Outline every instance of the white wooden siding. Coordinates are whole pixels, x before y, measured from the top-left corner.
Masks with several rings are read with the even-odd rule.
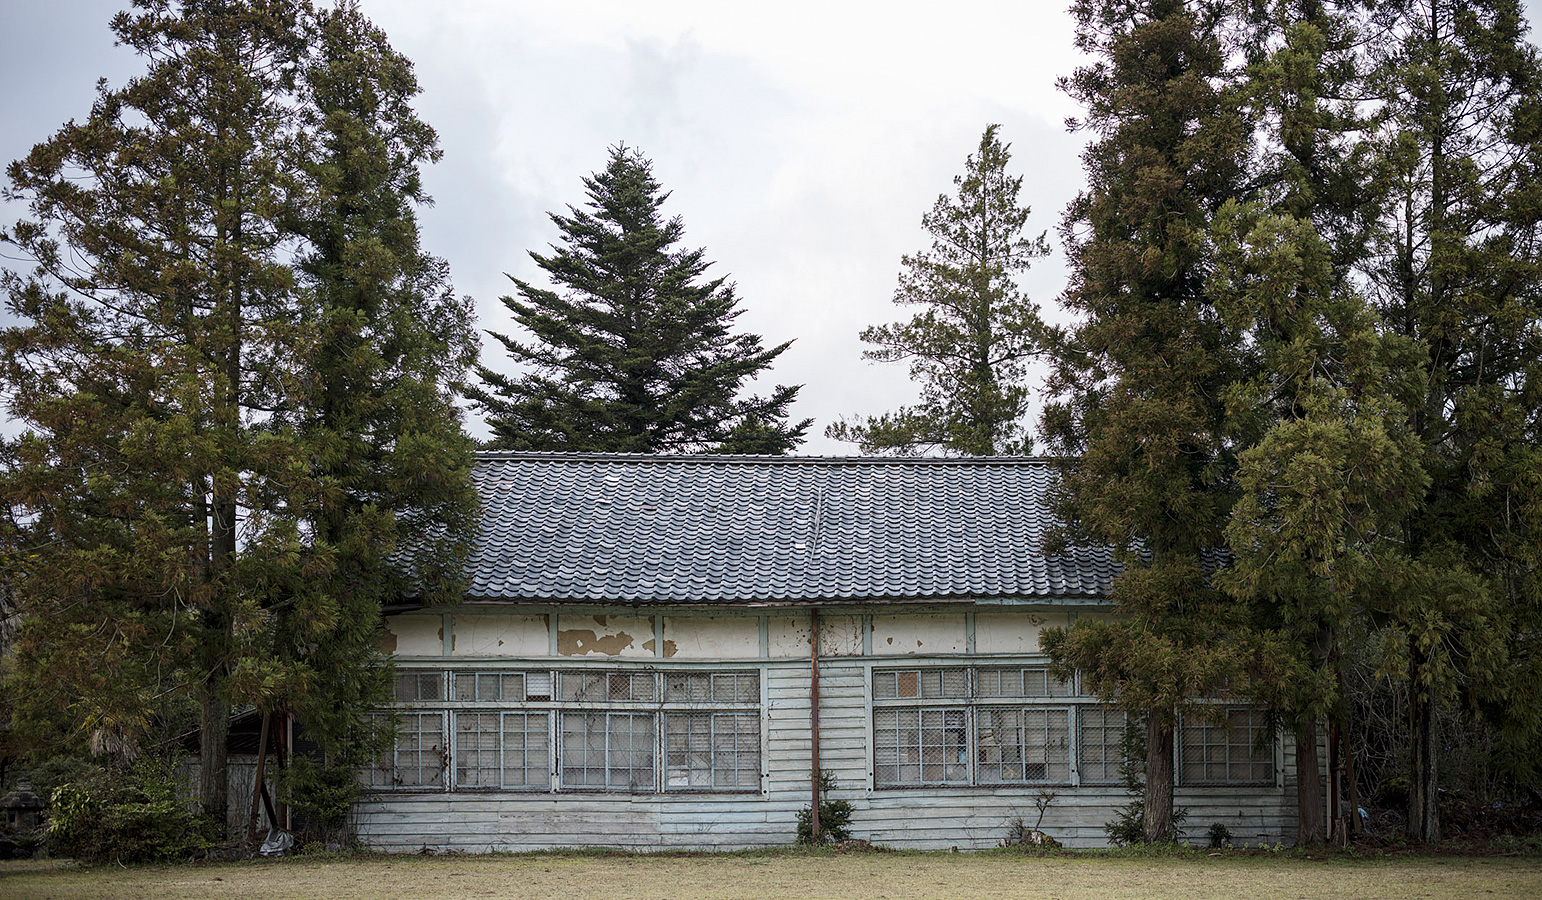
[[[611,658],[613,665],[705,665],[699,648],[732,645],[735,651],[760,657],[723,663],[724,668],[752,664],[761,671],[763,788],[759,793],[683,794],[521,793],[515,792],[379,793],[357,806],[355,821],[360,840],[383,851],[410,852],[426,847],[477,852],[601,846],[637,849],[690,848],[728,849],[791,843],[795,838],[797,813],[810,802],[808,615],[768,614],[763,638],[760,616],[744,616],[741,624],[707,623],[694,635],[690,615],[604,619],[561,614],[561,630],[584,621],[584,630],[625,631],[633,642]],[[847,655],[823,657],[820,668],[821,765],[838,779],[834,797],[854,804],[852,836],[895,847],[925,849],[996,847],[1016,816],[1033,825],[1035,787],[874,789],[872,782],[870,690],[871,669],[902,663],[873,644],[875,633],[887,637],[904,629],[940,636],[950,650],[957,644],[956,610],[934,610],[931,630],[893,613],[832,617],[828,634]],[[1176,805],[1187,809],[1186,839],[1203,843],[1211,823],[1225,823],[1235,842],[1254,844],[1294,840],[1294,755],[1286,741],[1278,754],[1283,774],[1274,788],[1177,788]],[[1011,647],[1012,655],[907,655],[903,665],[1043,662],[1020,649],[1031,640],[1036,654],[1038,628],[1070,621],[1065,611],[1014,612],[995,609],[975,615],[977,649]],[[1106,846],[1104,826],[1130,799],[1120,786],[1052,787],[1057,795],[1041,827],[1069,847]],[[434,627],[393,628],[402,660],[401,635],[414,634],[422,665],[460,664],[428,648],[430,634],[438,639],[440,616],[421,616]],[[696,647],[669,660],[614,659],[655,638],[654,626],[679,648]],[[546,667],[567,664],[548,654],[498,660],[499,665]],[[540,635],[523,635],[505,643],[532,648]],[[510,617],[537,631],[545,616]],[[485,649],[490,639],[479,628],[474,646]],[[467,664],[490,664],[484,656]]]

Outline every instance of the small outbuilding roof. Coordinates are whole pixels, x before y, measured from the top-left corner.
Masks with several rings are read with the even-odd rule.
[[[836,602],[1042,601],[1101,598],[1117,570],[1107,549],[1073,549],[1051,556],[1042,549],[1053,520],[1046,495],[1056,476],[1053,461],[1028,458],[845,458],[705,455],[675,456],[575,453],[481,452],[472,471],[483,505],[480,534],[470,558],[469,601],[690,605],[801,604]]]

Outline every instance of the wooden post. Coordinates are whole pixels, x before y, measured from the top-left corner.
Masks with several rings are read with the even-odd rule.
[[[266,799],[264,793],[265,765],[267,753],[270,721],[270,713],[264,709],[262,720],[254,783],[248,820],[247,840],[255,840],[259,814],[259,804],[261,800]],[[277,827],[277,822],[273,819],[271,809],[269,813],[270,826]]]
[[[820,629],[817,609],[810,609],[811,686],[810,701],[811,764],[811,843],[816,846],[821,843],[820,805],[821,801],[820,780],[821,771],[819,725],[819,673]]]

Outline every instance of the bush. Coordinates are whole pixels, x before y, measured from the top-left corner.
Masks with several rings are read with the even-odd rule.
[[[819,807],[820,843],[838,843],[850,840],[849,826],[853,808],[849,801],[829,799],[837,785],[835,777],[828,770],[821,770],[819,777],[820,802]],[[813,844],[812,827],[812,806],[807,806],[798,813],[797,840],[799,844]]]
[[[213,841],[214,825],[178,798],[174,768],[170,762],[143,759],[122,768],[94,773],[54,789],[47,841],[51,855],[69,856],[88,862],[144,863],[180,860],[192,857]]]
[[[278,777],[279,797],[299,814],[294,831],[298,842],[346,844],[348,817],[353,805],[363,795],[363,789],[351,767],[331,765],[308,756],[297,755],[291,759],[290,764]]]

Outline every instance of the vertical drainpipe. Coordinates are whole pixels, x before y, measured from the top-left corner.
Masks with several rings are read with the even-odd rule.
[[[820,803],[820,773],[819,700],[819,651],[820,647],[818,610],[810,608],[810,630],[811,680],[810,703],[811,765],[811,843],[816,846],[821,843]]]

